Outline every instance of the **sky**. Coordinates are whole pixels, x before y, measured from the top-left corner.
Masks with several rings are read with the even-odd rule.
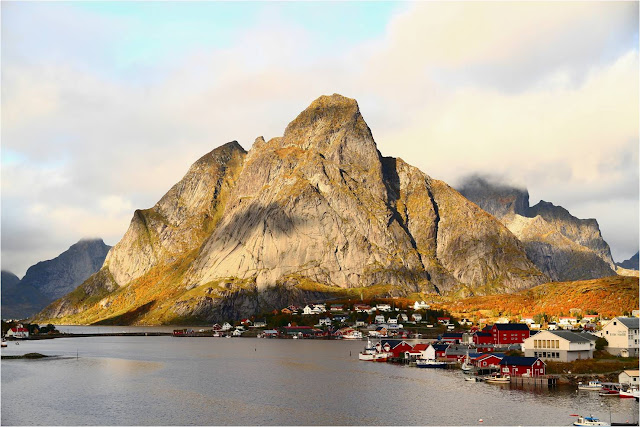
[[[639,218],[639,123],[638,2],[41,2],[5,2],[1,2],[1,267],[22,277],[29,266],[56,256],[83,237],[99,237],[112,246],[124,235],[135,209],[151,208],[200,156],[233,139],[249,150],[255,138],[281,136],[287,124],[320,95],[338,93],[356,99],[383,156],[398,157],[455,187],[468,174],[482,174],[529,190],[531,205],[543,200],[565,207],[578,218],[596,218],[617,262],[638,252]]]

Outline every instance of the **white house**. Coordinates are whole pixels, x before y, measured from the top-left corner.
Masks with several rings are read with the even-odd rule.
[[[227,322],[225,322],[220,329],[224,331],[232,330],[233,326]]]
[[[549,322],[547,325],[547,329],[551,331],[553,331],[558,330],[558,326],[556,322]]]
[[[472,321],[466,318],[463,318],[459,323],[460,325],[467,326],[471,326],[473,324]]]
[[[312,307],[308,305],[306,305],[303,309],[303,315],[310,315],[315,314]]]
[[[580,334],[569,331],[542,331],[524,340],[523,344],[525,357],[536,357],[542,360],[551,360],[555,361],[568,362],[579,359],[586,359],[593,358],[593,352],[595,348],[595,339],[591,339],[584,334]]]
[[[376,307],[377,310],[380,311],[384,312],[388,312],[392,311],[391,306],[388,304],[377,304]]]
[[[314,304],[313,309],[313,311],[317,313],[317,314],[326,312],[326,306],[323,304]]]
[[[385,319],[384,315],[376,315],[374,321],[374,322],[378,324],[385,323]]]
[[[411,317],[415,322],[419,322],[422,321],[422,315],[419,313],[413,313]]]
[[[398,322],[397,318],[395,318],[389,317],[387,323],[390,324],[398,324]]]
[[[429,307],[431,306],[424,302],[426,301],[419,301],[421,302],[416,301],[414,304],[414,310],[427,309],[431,308]]]
[[[626,384],[632,386],[638,387],[639,383],[639,378],[640,370],[625,370],[619,374],[619,384]]]
[[[362,320],[357,320],[356,319],[354,327],[355,326],[356,327],[362,327],[366,326],[366,322]]]
[[[404,313],[400,313],[397,317],[398,320],[406,322],[408,321],[408,316]]]
[[[327,317],[328,318],[323,318],[319,320],[319,325],[322,326],[330,326],[331,324],[331,318]]]
[[[522,315],[521,318],[521,323],[526,323],[524,324],[530,325],[535,323],[535,321],[531,315]]]
[[[615,317],[602,327],[601,336],[608,340],[608,345],[605,350],[614,355],[629,357],[637,357],[639,353],[638,349],[639,331],[639,318],[635,317]]]
[[[425,349],[422,353],[422,359],[429,360],[436,360],[436,353],[435,348],[430,343],[426,350]]]
[[[18,325],[9,329],[6,334],[7,337],[22,338],[28,338],[29,336],[29,332],[22,324],[18,324]]]
[[[578,322],[577,318],[575,317],[559,317],[558,322],[558,326],[563,329],[573,329],[573,326],[577,324]]]
[[[231,336],[238,337],[242,335],[243,331],[239,330],[240,329],[236,329],[230,334],[233,335]]]

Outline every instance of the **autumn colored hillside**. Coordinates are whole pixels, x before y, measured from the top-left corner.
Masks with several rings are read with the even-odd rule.
[[[543,284],[518,293],[486,296],[478,296],[455,300],[443,300],[433,305],[442,308],[446,308],[455,316],[480,318],[505,317],[519,319],[521,315],[528,315],[545,314],[549,316],[564,316],[573,315],[577,316],[591,313],[609,317],[631,312],[639,307],[639,281],[638,277],[613,276],[599,279],[569,282],[555,282]]]

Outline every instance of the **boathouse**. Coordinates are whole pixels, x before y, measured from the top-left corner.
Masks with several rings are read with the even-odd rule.
[[[524,357],[504,356],[500,362],[501,373],[504,375],[517,376],[524,376],[533,377],[545,375],[546,369],[545,363],[536,357]]]

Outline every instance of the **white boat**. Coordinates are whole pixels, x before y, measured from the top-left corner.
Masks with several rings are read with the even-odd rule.
[[[575,426],[610,426],[610,424],[599,420],[598,418],[591,416],[586,417],[578,416],[577,420],[572,424]]]
[[[353,330],[355,331],[350,331],[350,332],[342,336],[343,339],[350,340],[359,340],[363,338],[362,332]]]
[[[491,376],[486,378],[485,381],[489,383],[498,383],[496,384],[505,383],[510,383],[510,376],[506,375],[508,376]]]
[[[5,340],[2,340],[1,343],[1,347],[7,347],[8,344],[7,343]]]
[[[637,402],[640,398],[640,392],[638,388],[630,388],[625,391],[626,390],[620,390],[619,394],[620,398],[634,398]]]
[[[416,362],[416,366],[419,368],[444,368],[448,367],[446,362],[441,362],[431,359],[418,359]]]
[[[582,390],[599,391],[603,388],[602,384],[600,381],[594,380],[596,381],[589,381],[586,385],[581,382],[578,383],[578,390]]]
[[[366,361],[382,362],[386,362],[389,357],[389,353],[383,352],[378,352],[374,345],[372,344],[370,339],[368,339],[367,344],[363,351],[359,353],[359,360]]]
[[[482,379],[481,377],[474,376],[472,377],[465,377],[465,381],[475,382],[479,382],[483,380]]]

